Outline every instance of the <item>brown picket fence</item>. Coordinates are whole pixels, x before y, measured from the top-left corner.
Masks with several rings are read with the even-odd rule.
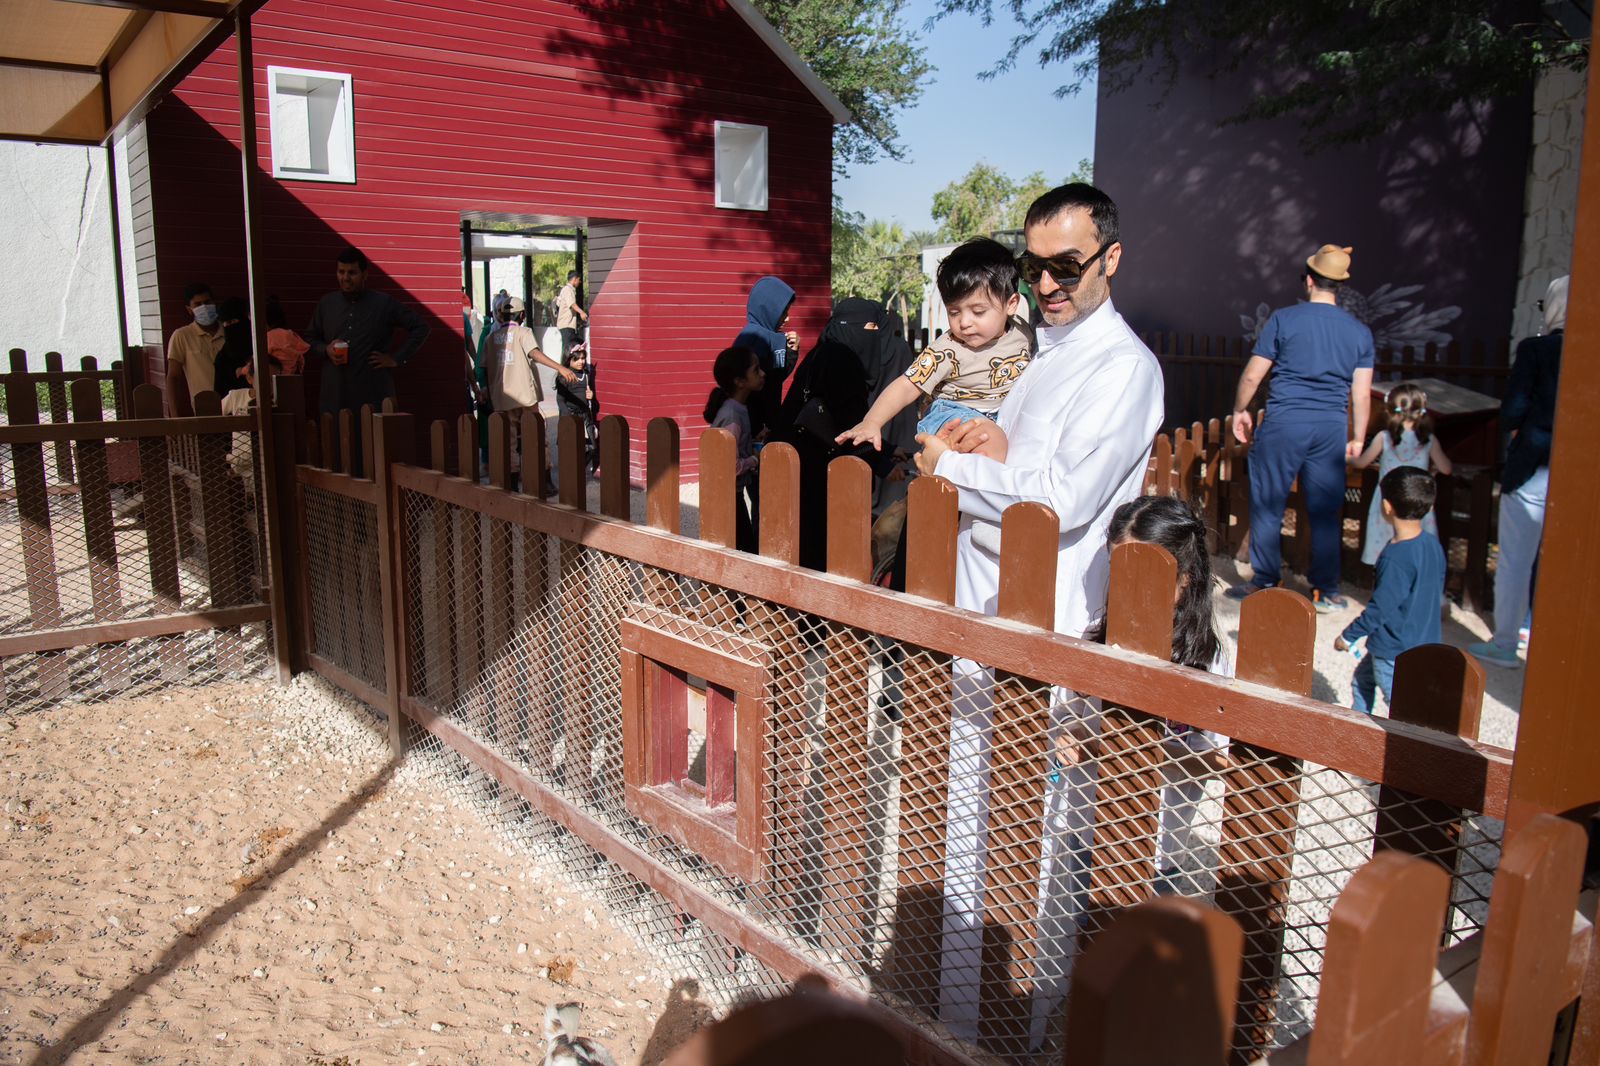
[[[5,390],[6,422],[0,429],[10,483],[0,498],[0,692],[7,710],[30,709],[69,699],[95,701],[161,684],[260,674],[270,661],[268,595],[265,586],[252,417],[223,417],[215,394],[200,395],[195,418],[163,418],[160,391],[146,384],[132,389],[121,417],[105,419],[102,384],[113,379],[87,361],[84,376],[15,372],[0,377]],[[38,398],[61,391],[71,406],[55,403],[49,421],[42,421]]]
[[[918,478],[910,495],[907,596],[870,585],[870,472],[854,458],[830,466],[828,574],[796,567],[800,469],[792,448],[771,444],[762,452],[759,556],[734,551],[735,447],[725,430],[701,436],[700,539],[679,536],[678,426],[658,418],[647,429],[646,525],[629,523],[628,425],[614,415],[601,424],[600,514],[588,513],[581,425],[567,418],[558,425],[557,500],[517,490],[517,469],[544,470],[545,422],[534,410],[491,418],[485,485],[474,419],[432,426],[430,464],[409,463],[410,415],[323,422],[284,485],[305,662],[388,717],[393,743],[450,760],[510,830],[596,892],[659,949],[691,967],[707,995],[776,995],[809,974],[857,1001],[922,1062],[1059,1062],[1064,1044],[1061,1004],[1094,945],[1136,906],[1174,889],[1215,906],[1244,930],[1237,1022],[1227,1036],[1235,1061],[1292,1044],[1314,1028],[1332,947],[1329,911],[1376,851],[1421,856],[1450,883],[1444,940],[1468,941],[1487,921],[1509,785],[1510,753],[1475,741],[1484,674],[1473,660],[1446,646],[1419,648],[1398,661],[1393,719],[1372,718],[1310,699],[1315,618],[1305,598],[1271,589],[1244,602],[1234,680],[1168,664],[1175,567],[1160,549],[1127,545],[1113,559],[1107,647],[1052,632],[1056,517],[1042,505],[1018,505],[1004,515],[998,618],[954,609],[956,491],[938,478]],[[1191,726],[1226,738],[1196,749],[1182,739]],[[364,463],[339,462],[359,440]]]
[[[1248,458],[1250,446],[1234,439],[1227,418],[1213,418],[1157,435],[1145,479],[1145,492],[1181,495],[1196,503],[1213,532],[1212,552],[1245,558],[1250,519]],[[1447,558],[1447,591],[1469,609],[1491,611],[1493,583],[1491,564],[1496,527],[1495,475],[1488,468],[1461,468],[1460,474],[1437,474],[1436,521]],[[1367,535],[1371,503],[1379,486],[1375,467],[1349,473],[1344,512],[1346,537],[1341,546],[1341,572],[1346,581],[1370,588],[1373,568],[1361,561],[1361,549]],[[1310,568],[1309,518],[1300,492],[1291,492],[1281,551],[1285,566],[1303,575]],[[1259,409],[1254,414],[1258,426],[1264,415]]]

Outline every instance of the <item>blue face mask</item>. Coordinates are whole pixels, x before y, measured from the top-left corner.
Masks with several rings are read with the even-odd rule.
[[[193,309],[195,321],[203,327],[208,328],[215,325],[220,317],[216,304],[207,303]]]

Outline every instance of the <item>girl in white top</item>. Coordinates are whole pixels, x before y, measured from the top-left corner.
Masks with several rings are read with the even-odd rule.
[[[1453,466],[1433,433],[1433,422],[1428,412],[1426,392],[1414,384],[1403,383],[1390,390],[1385,401],[1389,414],[1388,426],[1351,465],[1358,469],[1364,469],[1377,459],[1380,479],[1399,466],[1412,466],[1426,471],[1430,465],[1440,473],[1449,475]],[[1382,518],[1381,495],[1375,491],[1369,512],[1362,561],[1369,565],[1375,565],[1380,554],[1392,537],[1392,527]],[[1423,520],[1424,531],[1437,536],[1437,526],[1434,512],[1430,511]]]

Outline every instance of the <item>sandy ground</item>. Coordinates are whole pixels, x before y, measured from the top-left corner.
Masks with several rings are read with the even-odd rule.
[[[376,726],[309,674],[287,690],[257,682],[178,690],[149,698],[0,719],[0,840],[0,1062],[461,1063],[543,1059],[543,1010],[550,1002],[582,1002],[585,1032],[609,1046],[620,1062],[656,1062],[707,1016],[686,983],[674,984],[598,904],[543,876],[413,762],[394,772]]]

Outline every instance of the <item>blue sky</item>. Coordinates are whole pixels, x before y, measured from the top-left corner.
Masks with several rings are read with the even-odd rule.
[[[935,9],[935,0],[910,0],[903,19],[921,35],[934,73],[919,102],[899,118],[900,139],[909,149],[907,162],[883,161],[853,168],[850,176],[834,183],[846,209],[873,218],[898,221],[910,230],[934,228],[928,210],[934,193],[965,174],[976,161],[986,161],[1016,179],[1038,169],[1057,180],[1072,172],[1080,159],[1093,156],[1095,87],[1091,80],[1074,96],[1054,99],[1053,90],[1073,77],[1072,64],[1057,64],[1042,70],[1024,54],[1012,71],[987,81],[977,77],[1006,52],[1015,27],[999,3],[994,24],[984,28],[977,17],[962,15],[947,17],[925,32],[921,27]]]

